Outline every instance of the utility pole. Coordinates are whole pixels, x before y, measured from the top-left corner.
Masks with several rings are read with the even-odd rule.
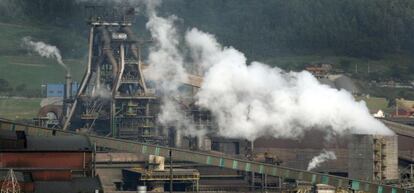
[[[169,156],[170,168],[170,188],[169,192],[172,193],[173,189],[173,175],[172,160],[172,151],[170,148],[169,152]]]
[[[92,153],[93,159],[93,165],[92,176],[95,177],[96,175],[96,153],[97,149],[96,146],[96,142],[94,142],[93,151],[93,155]]]
[[[255,191],[255,174],[253,170],[251,170],[251,190],[254,191]],[[253,161],[254,157],[254,140],[252,140],[251,143],[251,158]]]

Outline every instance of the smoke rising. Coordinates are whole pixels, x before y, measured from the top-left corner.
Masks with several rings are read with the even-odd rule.
[[[287,72],[277,67],[273,67],[259,62],[252,62],[248,64],[245,55],[233,47],[225,47],[219,44],[213,34],[203,32],[195,28],[187,30],[184,35],[179,33],[175,27],[178,16],[161,17],[157,15],[156,8],[160,1],[136,1],[128,1],[129,2],[146,5],[146,13],[149,19],[146,25],[155,43],[150,49],[148,59],[149,67],[145,72],[146,78],[155,82],[162,96],[161,112],[158,119],[160,123],[166,126],[174,126],[178,129],[185,130],[184,134],[205,133],[214,132],[226,137],[238,137],[253,140],[261,136],[268,136],[290,138],[297,138],[302,136],[305,131],[312,129],[324,130],[329,134],[337,134],[341,135],[349,133],[393,135],[392,131],[379,121],[371,116],[364,102],[356,102],[352,95],[347,91],[334,89],[319,83],[317,79],[308,72]],[[200,67],[204,80],[196,98],[196,104],[210,111],[218,124],[218,131],[208,131],[195,127],[191,120],[186,117],[185,113],[177,101],[183,95],[178,91],[181,82],[187,79],[185,66]]]
[[[97,85],[93,88],[92,92],[92,96],[95,97],[108,100],[112,98],[112,94],[110,89],[109,86],[108,86],[104,84],[99,84],[101,85]]]
[[[307,169],[309,171],[314,169],[318,167],[324,162],[330,160],[335,160],[337,159],[335,153],[332,151],[322,150],[324,151],[317,156],[313,158],[312,159],[309,163]]]
[[[148,71],[149,79],[156,80],[166,94],[178,95],[177,91],[179,82],[186,79],[183,53],[177,48],[182,47],[188,48],[192,64],[201,66],[204,81],[196,97],[198,106],[210,110],[218,124],[218,134],[227,137],[238,137],[253,140],[261,136],[269,136],[291,138],[301,137],[305,131],[313,128],[325,130],[329,133],[342,134],[351,133],[393,135],[392,131],[383,124],[371,116],[364,102],[356,102],[351,94],[344,90],[338,90],[319,83],[317,79],[308,72],[286,72],[279,68],[269,66],[259,62],[248,63],[244,54],[232,47],[224,47],[219,44],[213,35],[201,31],[195,28],[188,30],[184,36],[185,42],[180,42],[181,37],[174,26],[175,16],[164,18],[157,16],[155,12],[149,11],[149,20],[147,26],[157,44],[150,50],[149,61],[151,67]],[[162,106],[162,112],[160,117],[161,123],[168,124],[185,120],[176,104],[173,109],[170,104]]]
[[[185,67],[184,55],[180,49],[179,35],[175,26],[175,22],[179,19],[173,15],[166,18],[158,16],[153,2],[148,4],[147,11],[149,19],[146,25],[147,29],[151,32],[152,39],[154,40],[154,44],[150,48],[150,52],[148,58],[149,67],[145,71],[146,78],[155,82],[159,91],[160,91],[162,101],[160,114],[158,116],[158,121],[163,125],[168,127],[172,126],[181,131],[184,135],[191,136],[202,136],[207,132],[203,129],[195,126],[192,120],[187,117],[184,109],[179,101],[183,99],[185,94],[179,91],[182,82],[187,79],[187,73]]]
[[[22,39],[22,45],[26,48],[35,52],[41,56],[43,57],[56,59],[59,64],[64,68],[67,73],[69,73],[69,69],[66,64],[62,61],[62,57],[59,50],[56,46],[50,45],[40,41],[38,42],[32,41],[32,38],[28,36],[23,38]]]

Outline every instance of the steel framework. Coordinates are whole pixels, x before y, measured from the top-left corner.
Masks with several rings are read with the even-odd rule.
[[[14,173],[13,169],[9,169],[7,176],[4,180],[1,187],[1,193],[20,193],[20,186],[16,177]]]
[[[173,159],[193,162],[203,164],[255,173],[264,174],[271,176],[281,177],[285,179],[291,179],[309,182],[314,185],[319,184],[325,184],[333,186],[341,190],[348,190],[361,192],[382,193],[414,193],[414,191],[396,186],[385,185],[373,182],[358,180],[342,177],[290,168],[280,166],[276,165],[235,158],[227,156],[221,156],[207,153],[154,145],[133,141],[113,138],[100,136],[88,135],[91,142],[96,143],[97,146],[128,152],[139,153],[147,155],[157,155],[167,157],[171,151]],[[17,123],[8,120],[0,119],[0,130],[14,131],[19,130],[25,131],[27,135],[48,136],[71,135],[83,135],[81,134],[72,132],[39,127]]]

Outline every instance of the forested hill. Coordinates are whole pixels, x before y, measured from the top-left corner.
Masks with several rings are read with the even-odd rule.
[[[297,57],[312,55],[351,57],[366,61],[382,59],[386,57],[387,62],[396,64],[405,63],[392,72],[390,65],[380,72],[381,76],[399,75],[406,73],[403,77],[408,77],[410,72],[414,72],[414,67],[410,67],[413,60],[411,54],[414,50],[414,0],[409,0],[164,0],[159,10],[160,15],[167,15],[174,14],[183,19],[180,26],[185,30],[189,27],[196,27],[216,35],[220,42],[227,46],[233,46],[245,53],[251,59],[268,60],[266,59],[287,55]],[[85,21],[85,5],[98,2],[111,7],[111,2],[124,2],[124,0],[0,0],[0,23],[14,23],[58,30],[46,30],[54,32],[58,31],[62,33],[70,32],[71,36],[51,34],[33,34],[34,38],[59,46],[65,58],[79,58],[85,55],[86,43],[69,38],[76,36],[86,39],[88,28]],[[144,38],[149,36],[145,29],[145,17],[137,16],[135,28],[138,34]],[[299,67],[309,61],[305,59],[300,61]],[[348,67],[352,60],[342,62]],[[398,59],[401,55],[406,58],[402,62]],[[284,66],[288,66],[293,62],[285,62]],[[139,0],[125,0],[125,2],[133,2]],[[390,54],[393,58],[389,59]]]
[[[175,14],[184,19],[184,26],[195,26],[217,35],[220,40],[226,44],[235,46],[244,51],[249,55],[257,57],[264,57],[287,53],[303,53],[326,52],[343,55],[374,58],[379,58],[385,54],[414,50],[414,1],[410,0],[261,0],[257,1],[247,0],[167,0],[162,3],[161,14]],[[65,0],[2,0],[0,4],[0,14],[3,21],[17,20],[71,27],[76,26],[81,29],[86,27],[80,11],[85,1]]]
[[[243,1],[237,0],[193,1],[173,0],[166,3],[164,7],[167,11],[178,14],[185,19],[186,23],[200,27],[204,30],[211,31],[216,34],[221,40],[244,50],[250,55],[265,56],[289,52],[299,53],[331,52],[335,54],[361,57],[378,58],[385,54],[406,51],[412,51],[414,47],[414,1],[410,0],[290,0],[267,0],[253,1],[247,0]]]

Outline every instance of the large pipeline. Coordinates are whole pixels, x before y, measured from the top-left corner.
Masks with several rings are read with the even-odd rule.
[[[67,129],[69,126],[71,120],[76,108],[79,96],[82,94],[90,77],[91,73],[92,57],[92,48],[94,36],[94,30],[93,26],[90,30],[89,37],[89,41],[88,58],[88,62],[85,75],[84,76],[82,80],[82,82],[79,89],[78,89],[76,97],[74,98],[74,102],[72,105],[68,115],[66,115],[65,121],[64,123],[63,130],[67,130]]]
[[[129,40],[132,41],[137,41],[137,38],[129,26],[124,26],[123,28],[122,26],[122,31],[126,33]],[[140,60],[139,54],[139,50],[137,45],[138,44],[134,43],[132,44],[131,45],[131,51],[135,59]]]
[[[116,60],[113,54],[113,52],[111,48],[111,38],[108,31],[107,30],[104,26],[101,26],[97,28],[100,33],[100,36],[103,43],[103,52],[106,57],[111,65],[112,65],[112,74],[113,78],[115,78],[117,77],[118,69],[118,65]]]

